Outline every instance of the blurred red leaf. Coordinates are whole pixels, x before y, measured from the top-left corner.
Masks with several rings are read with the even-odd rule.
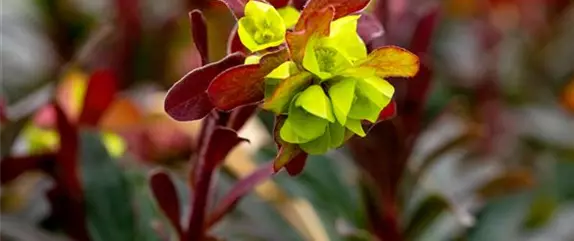
[[[397,108],[395,100],[393,100],[380,112],[379,116],[378,121],[383,121],[388,120],[394,118],[397,114]]]
[[[277,67],[288,59],[288,53],[287,49],[283,48],[274,52],[264,55],[258,64],[244,65],[238,66],[228,69],[217,76],[208,87],[207,92],[214,106],[219,109],[227,111],[237,107],[258,102],[263,99],[264,94],[264,77]]]
[[[157,202],[165,215],[169,220],[179,236],[182,241],[185,233],[184,232],[181,226],[180,219],[181,214],[179,200],[176,189],[173,183],[168,175],[164,172],[156,172],[151,175],[150,182],[150,187]]]
[[[359,18],[357,27],[357,31],[359,35],[366,44],[368,44],[375,39],[381,37],[384,33],[384,29],[382,25],[378,19],[374,15],[367,13],[362,13],[360,18]]]
[[[301,173],[304,169],[308,155],[307,153],[303,152],[302,152],[297,155],[289,162],[284,166],[286,170],[290,176],[295,176]]]
[[[84,99],[84,105],[78,123],[90,126],[96,126],[104,113],[114,100],[117,86],[117,79],[115,75],[111,70],[101,69],[93,72],[89,80]]]
[[[305,25],[309,22],[318,21],[314,19],[318,17],[317,13],[322,11],[326,8],[333,7],[334,9],[334,20],[342,17],[359,11],[365,8],[369,4],[370,0],[355,0],[351,1],[347,0],[310,0],[306,5],[302,11],[299,20],[296,25],[294,29],[298,31],[305,29],[307,29]]]
[[[274,171],[272,166],[272,162],[268,162],[260,166],[257,170],[256,170],[248,176],[238,181],[222,199],[217,205],[214,210],[209,216],[206,223],[206,229],[212,226],[222,219],[224,215],[231,211],[233,208],[240,200],[245,195],[259,184],[260,184],[272,177],[275,172]]]
[[[194,168],[198,170],[196,176],[193,178],[195,190],[192,204],[190,220],[187,233],[189,240],[201,240],[203,233],[203,228],[207,203],[207,199],[209,194],[210,185],[214,169],[221,163],[232,148],[245,139],[238,137],[236,132],[234,130],[227,128],[217,126],[210,133],[203,135],[202,138],[208,138],[207,141],[202,139],[202,145],[199,154],[199,158]]]
[[[164,109],[173,119],[180,121],[188,121],[200,119],[206,116],[213,108],[213,106],[205,92],[212,81],[218,74],[232,67],[243,63],[244,57],[241,53],[235,53],[226,57],[220,61],[209,64],[191,71],[175,84],[171,88],[168,92],[164,104]]]
[[[292,3],[295,8],[299,10],[302,10],[307,2],[307,0],[292,0]]]
[[[189,13],[190,20],[192,29],[192,35],[194,43],[201,57],[202,65],[207,65],[209,62],[208,47],[207,30],[206,21],[204,16],[201,11],[196,9]]]
[[[267,0],[267,2],[268,2],[276,8],[281,8],[287,6],[289,4],[289,0]]]
[[[61,108],[56,104],[57,128],[60,139],[60,147],[57,154],[58,165],[59,169],[56,175],[61,178],[62,183],[68,190],[70,195],[72,195],[80,200],[81,192],[81,186],[78,177],[77,170],[79,169],[78,165],[79,143],[78,129],[69,120]]]
[[[51,173],[56,160],[56,154],[52,153],[44,154],[30,156],[18,157],[7,157],[3,159],[0,163],[0,182],[2,185],[7,183],[15,179],[19,176],[25,172],[29,171],[38,170],[42,170],[48,173]]]
[[[296,32],[286,32],[286,40],[292,59],[297,63],[302,63],[307,43],[312,36],[329,36],[330,24],[335,14],[335,8],[328,6],[318,11],[308,13],[307,19],[299,18],[294,30]]]

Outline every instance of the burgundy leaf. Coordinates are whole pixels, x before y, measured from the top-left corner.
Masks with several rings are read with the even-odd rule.
[[[238,19],[244,16],[244,8],[246,4],[249,0],[219,0],[222,2],[227,6],[235,17],[237,19]]]
[[[3,159],[0,163],[0,183],[3,185],[15,179],[19,176],[25,172],[30,171],[34,171],[41,170],[51,174],[56,158],[56,154],[52,153],[44,154],[30,156],[18,157],[7,157]]]
[[[251,105],[249,105],[240,107],[232,111],[229,118],[226,126],[236,131],[239,131],[243,126],[256,111],[259,105],[255,104]]]
[[[309,13],[309,15],[306,21],[300,18],[295,27],[295,32],[286,32],[286,40],[292,59],[297,63],[301,64],[303,59],[307,43],[312,36],[328,36],[330,31],[330,24],[335,14],[335,8],[328,6],[318,11]]]
[[[261,101],[264,95],[264,77],[279,65],[288,60],[289,55],[287,49],[283,48],[274,52],[264,55],[261,59],[259,64],[243,65],[234,67],[227,70],[218,75],[212,82],[207,90],[209,97],[216,108],[227,111],[240,106],[251,104]]]
[[[276,8],[281,8],[287,6],[289,4],[289,0],[267,0],[267,2],[274,6]]]
[[[301,10],[302,10],[307,2],[307,0],[292,0],[293,5],[296,9]]]
[[[180,219],[181,214],[179,200],[176,189],[173,183],[168,175],[164,172],[156,172],[151,175],[150,182],[150,187],[157,202],[165,215],[169,220],[179,236],[182,241],[184,236],[183,230],[181,226]]]
[[[213,108],[205,91],[215,77],[223,71],[232,67],[243,63],[244,57],[241,53],[234,53],[217,62],[209,64],[191,71],[175,84],[171,88],[168,92],[164,104],[165,111],[174,119],[180,121],[188,121],[200,119],[206,116]]]
[[[188,230],[189,240],[200,240],[204,234],[203,231],[204,219],[209,193],[210,185],[214,169],[221,163],[232,148],[245,139],[238,137],[236,132],[231,129],[222,127],[215,127],[214,131],[203,136],[203,138],[209,138],[206,140],[201,140],[203,144],[199,153],[199,158],[194,168],[198,170],[194,179],[195,194],[193,198],[190,220]]]
[[[81,186],[79,181],[79,177],[77,172],[79,169],[78,165],[79,139],[77,126],[74,126],[69,120],[61,108],[56,104],[56,123],[60,138],[60,147],[56,155],[58,162],[57,164],[59,168],[58,172],[56,174],[69,193],[68,194],[80,199],[82,192]]]
[[[239,202],[239,200],[255,187],[260,184],[272,177],[275,172],[274,171],[272,166],[272,162],[268,162],[260,166],[260,167],[256,170],[248,176],[238,181],[222,199],[219,204],[215,207],[213,212],[209,216],[206,223],[206,229],[212,226],[222,219],[224,215],[231,211],[235,205]]]
[[[417,132],[419,127],[423,109],[426,101],[432,78],[432,71],[427,61],[420,61],[420,69],[416,75],[413,78],[406,81],[407,89],[404,106],[399,106],[404,125],[407,133],[413,134]],[[439,13],[436,9],[419,20],[412,38],[410,50],[422,60],[425,60],[428,52],[434,31],[438,22]]]
[[[227,53],[229,54],[237,52],[242,52],[240,53],[249,54],[249,50],[243,45],[240,39],[237,30],[238,26],[239,25],[235,24],[229,35],[227,45]]]
[[[380,37],[384,34],[384,30],[382,25],[376,17],[371,14],[367,13],[362,13],[358,21],[357,31],[359,35],[366,44],[368,44],[375,39]]]
[[[206,21],[204,16],[200,10],[196,9],[189,13],[192,29],[192,35],[194,43],[201,57],[202,65],[207,65],[209,62],[208,47],[207,30]]]
[[[303,152],[301,152],[285,165],[286,170],[290,176],[295,176],[300,174],[303,170],[305,166],[308,155],[307,153]]]
[[[342,17],[359,11],[365,8],[371,0],[351,0],[353,1],[345,0],[311,0],[307,2],[307,3],[301,13],[301,15],[295,27],[295,31],[300,31],[306,29],[305,26],[308,22],[313,22],[318,16],[316,13],[321,11],[330,6],[334,8],[335,15],[333,19],[337,19]]]
[[[103,69],[93,72],[89,80],[84,99],[84,105],[79,118],[79,123],[82,124],[92,126],[96,126],[104,113],[114,100],[117,86],[117,79],[114,73],[111,70]]]

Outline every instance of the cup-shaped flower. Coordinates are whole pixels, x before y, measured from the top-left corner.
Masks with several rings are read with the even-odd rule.
[[[345,136],[345,128],[337,122],[332,110],[332,103],[320,85],[311,85],[303,91],[295,96],[291,102],[287,117],[280,131],[280,136],[282,140],[289,143],[298,144],[306,153],[313,154],[321,154],[332,148],[338,147],[343,143]]]
[[[317,35],[312,36],[307,43],[303,60],[303,67],[314,74],[318,77],[323,80],[329,79],[341,71],[352,66],[355,61],[366,58],[367,54],[366,47],[357,32],[357,22],[360,16],[358,15],[351,15],[336,20],[330,23],[330,32],[328,36],[324,37]]]
[[[253,52],[259,51],[271,47],[277,46],[283,43],[285,39],[286,27],[284,20],[276,9],[272,5],[254,0],[250,0],[245,7],[245,16],[239,19],[238,24],[238,31],[239,37],[244,46]]]

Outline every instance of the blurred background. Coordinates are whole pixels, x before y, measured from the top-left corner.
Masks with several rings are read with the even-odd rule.
[[[371,48],[391,44],[407,48],[420,56],[423,66],[416,78],[392,81],[397,90],[398,117],[375,126],[365,139],[351,139],[346,146],[322,156],[311,156],[301,175],[293,177],[282,171],[251,192],[208,233],[222,240],[379,240],[574,241],[574,0],[373,0],[366,10],[384,26],[384,34],[368,44]],[[209,61],[214,62],[226,56],[227,42],[235,20],[225,5],[215,0],[1,0],[1,37],[2,86],[0,99],[1,143],[0,235],[2,240],[74,240],[86,233],[85,240],[174,240],[174,232],[151,194],[148,173],[161,169],[169,174],[176,187],[183,212],[189,209],[190,192],[186,186],[191,160],[196,155],[200,122],[175,122],[163,111],[163,99],[170,86],[192,69],[201,66],[201,58],[192,40],[188,11],[202,9],[207,21]],[[214,204],[239,180],[276,156],[272,135],[273,115],[258,111],[240,131],[239,135],[251,140],[236,147],[217,171],[211,199]],[[64,138],[72,128],[80,133],[72,140]],[[66,116],[70,123],[62,124],[57,116]],[[71,181],[69,173],[77,173],[77,182]],[[293,0],[294,6],[301,6],[304,1]],[[69,220],[84,220],[85,226]]]

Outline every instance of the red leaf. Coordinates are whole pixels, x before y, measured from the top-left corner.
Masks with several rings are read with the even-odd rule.
[[[302,152],[296,156],[289,162],[285,165],[286,170],[290,176],[295,176],[301,173],[303,170],[305,166],[307,157],[308,157],[308,153]]]
[[[234,53],[217,62],[211,63],[202,67],[193,70],[187,74],[175,84],[171,88],[168,92],[164,104],[164,109],[173,119],[180,121],[188,121],[200,119],[206,116],[213,108],[205,91],[215,77],[223,71],[232,67],[243,63],[244,57],[241,53]]]
[[[292,3],[295,8],[299,10],[302,10],[307,2],[307,0],[292,0]]]
[[[230,115],[226,126],[236,131],[240,130],[241,128],[249,119],[255,112],[257,109],[259,105],[255,104],[251,105],[240,107],[232,111]]]
[[[244,16],[244,8],[246,4],[249,0],[219,0],[222,2],[226,5],[235,17],[237,19],[238,19]]]
[[[272,166],[272,162],[268,162],[260,166],[257,170],[256,170],[248,176],[238,181],[222,199],[219,204],[215,207],[213,212],[209,216],[206,223],[206,229],[212,226],[222,219],[224,215],[231,211],[235,205],[239,202],[242,197],[244,196],[255,187],[260,184],[272,177],[274,173]]]
[[[208,50],[207,30],[206,21],[201,11],[196,9],[189,13],[190,20],[192,29],[192,35],[194,43],[201,57],[202,65],[206,65],[209,63]]]
[[[289,0],[267,0],[267,2],[274,6],[276,8],[281,8],[287,6],[289,4]]]
[[[397,114],[397,109],[395,100],[393,100],[380,112],[378,120],[378,122],[388,120],[394,118]]]
[[[109,70],[102,69],[94,72],[91,76],[89,80],[84,99],[84,105],[79,119],[79,123],[91,126],[96,126],[104,113],[113,101],[115,97],[117,85],[117,79],[114,73]]]
[[[181,226],[180,219],[181,214],[179,200],[176,189],[173,183],[168,175],[164,172],[156,172],[151,175],[150,182],[150,187],[157,202],[167,218],[168,218],[174,228],[177,232],[182,241],[184,236],[183,230]]]
[[[255,103],[263,99],[264,93],[264,77],[279,65],[288,60],[288,50],[284,48],[263,56],[258,64],[236,66],[225,71],[218,75],[212,82],[207,90],[209,97],[216,108],[227,111],[235,108],[241,106]]]
[[[242,43],[237,32],[238,26],[236,23],[231,31],[229,37],[228,36],[227,49],[227,53],[229,54],[237,52],[242,52],[240,53],[248,54],[249,52]]]
[[[315,13],[322,11],[330,6],[334,8],[335,15],[333,19],[337,19],[342,17],[359,11],[365,8],[369,4],[370,0],[311,0],[307,2],[307,3],[302,12],[298,22],[295,27],[295,30],[298,31],[305,29],[305,25],[309,22],[313,22],[319,16]]]
[[[2,185],[7,183],[13,180],[25,172],[30,171],[37,170],[41,170],[51,174],[56,159],[56,155],[54,153],[45,154],[21,157],[8,157],[3,159],[0,163],[0,182]]]
[[[194,177],[193,176],[195,190],[192,203],[191,216],[188,228],[188,240],[200,240],[203,234],[202,230],[203,230],[204,219],[207,203],[207,199],[210,194],[211,180],[214,169],[221,163],[232,148],[245,139],[238,137],[236,132],[231,129],[222,127],[215,127],[211,133],[203,135],[203,138],[208,138],[205,140],[201,140],[202,144],[199,154],[199,158],[194,168],[198,170]]]
[[[306,21],[300,18],[295,27],[295,32],[286,32],[286,41],[293,60],[297,63],[302,63],[307,43],[312,36],[329,36],[330,24],[335,14],[335,8],[328,6],[319,11],[309,13],[309,15]]]
[[[68,190],[68,194],[73,196],[79,200],[82,194],[79,179],[77,172],[79,168],[78,165],[79,139],[77,127],[71,123],[61,108],[56,104],[57,129],[60,136],[60,148],[57,153],[58,166],[59,168],[57,175],[64,186]]]
[[[358,21],[357,31],[359,35],[366,44],[368,44],[375,39],[381,37],[384,33],[384,29],[381,23],[376,17],[371,14],[367,13],[362,13]]]

